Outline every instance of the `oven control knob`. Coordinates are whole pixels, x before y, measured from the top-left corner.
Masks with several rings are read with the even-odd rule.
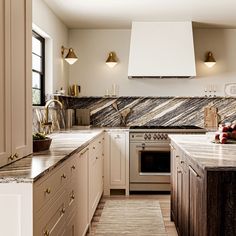
[[[144,137],[144,139],[147,140],[148,138],[148,136],[145,132]]]

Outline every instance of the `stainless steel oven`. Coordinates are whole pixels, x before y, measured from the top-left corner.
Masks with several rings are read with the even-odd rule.
[[[203,133],[206,131],[198,127],[192,126],[184,126],[178,127],[174,126],[170,127],[135,127],[130,127],[130,191],[170,191],[170,164],[171,160],[170,153],[170,142],[167,134],[174,133],[181,133],[185,134],[190,133]]]
[[[170,150],[169,143],[167,135],[163,134],[158,135],[163,135],[163,139],[159,141],[155,140],[144,140],[144,133],[132,133],[131,131],[130,136],[130,191],[170,191]],[[155,134],[149,133],[152,137]]]

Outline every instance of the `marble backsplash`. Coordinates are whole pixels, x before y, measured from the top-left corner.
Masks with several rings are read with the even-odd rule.
[[[223,122],[236,120],[236,98],[232,98],[216,97],[212,98],[206,97],[111,97],[80,97],[58,96],[57,97],[63,104],[64,110],[54,109],[50,109],[49,117],[53,122],[53,130],[65,129],[65,110],[68,109],[90,109],[90,125],[96,127],[113,127],[137,125],[194,125],[204,127],[204,109],[206,106],[213,105],[217,108]],[[33,132],[39,131],[40,125],[44,118],[44,110],[40,107],[33,107]]]
[[[134,125],[196,125],[204,128],[204,107],[211,105],[217,107],[222,120],[223,121],[232,121],[236,120],[236,98],[232,98],[216,97],[212,98],[206,97],[119,97],[115,98],[95,97],[77,97],[59,96],[58,99],[64,104],[64,108],[77,109],[90,109],[90,118],[92,126],[113,127],[123,125],[129,126]],[[125,119],[123,115],[127,115]]]

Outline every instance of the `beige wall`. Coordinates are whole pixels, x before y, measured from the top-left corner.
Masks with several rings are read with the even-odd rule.
[[[111,88],[114,83],[119,86],[119,95],[124,96],[204,96],[204,88],[212,84],[216,85],[217,95],[224,96],[224,87],[226,83],[233,83],[236,79],[236,30],[220,29],[194,29],[194,40],[196,61],[197,77],[194,79],[141,79],[131,80],[127,78],[129,50],[130,36],[130,30],[69,30],[69,36],[70,46],[74,48],[79,58],[78,62],[70,67],[69,83],[72,84],[76,83],[81,85],[81,96],[100,96],[105,94],[105,90]],[[112,69],[106,66],[105,61],[110,51],[115,51],[120,61],[118,65]],[[210,50],[214,53],[217,64],[211,69],[207,68],[203,62],[205,58],[205,53]]]
[[[67,89],[69,71],[69,67],[63,59],[62,61],[61,52],[61,45],[68,47],[68,29],[60,19],[52,12],[50,8],[49,9],[43,0],[33,0],[33,29],[35,29],[44,35],[46,39],[46,93],[52,93],[61,88]]]

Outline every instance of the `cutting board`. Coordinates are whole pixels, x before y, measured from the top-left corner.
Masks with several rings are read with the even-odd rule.
[[[218,127],[219,120],[218,109],[216,107],[212,106],[210,107],[205,107],[204,110],[204,124],[205,128],[210,129],[217,129]]]

